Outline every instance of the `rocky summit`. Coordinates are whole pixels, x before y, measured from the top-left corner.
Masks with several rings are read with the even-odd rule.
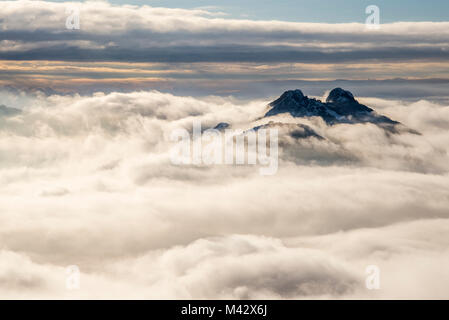
[[[368,122],[384,126],[393,126],[400,123],[385,116],[380,115],[370,108],[360,103],[356,100],[351,92],[340,88],[335,88],[329,94],[325,102],[305,96],[300,89],[286,91],[277,99],[269,104],[270,109],[264,116],[268,117],[284,113],[289,113],[295,117],[321,117],[327,123],[331,125],[341,123],[363,123]]]

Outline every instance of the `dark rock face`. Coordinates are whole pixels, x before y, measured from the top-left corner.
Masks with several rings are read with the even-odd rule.
[[[327,103],[349,103],[356,102],[356,101],[352,93],[348,91],[344,90],[340,88],[334,88],[329,94],[326,100]]]
[[[306,97],[299,89],[284,92],[281,97],[269,104],[271,108],[265,115],[265,117],[273,116],[278,114],[289,113],[295,117],[321,117],[327,123],[331,125],[341,123],[359,123],[368,122],[380,125],[394,125],[399,123],[377,113],[372,109],[360,103],[356,100],[351,92],[338,88],[334,88],[329,94],[325,103],[319,100]]]
[[[273,108],[265,114],[265,117],[271,116],[283,113],[289,113],[295,117],[305,117],[318,116],[322,117],[326,121],[332,121],[335,117],[332,111],[327,108],[325,104],[318,100],[309,98],[303,95],[302,91],[297,89],[298,90],[294,90],[283,92],[282,96],[268,105]]]
[[[366,106],[359,103],[353,96],[351,92],[344,90],[340,88],[337,88],[332,90],[326,100],[327,107],[331,108],[333,110],[339,114],[345,116],[357,115],[359,114],[366,113],[368,114],[373,112],[373,109],[369,108]]]
[[[224,122],[220,122],[220,123],[216,125],[213,129],[221,131],[226,129],[230,127],[230,125],[229,124]]]
[[[328,125],[364,123],[372,123],[385,130],[386,134],[398,134],[402,132],[406,132],[420,135],[420,133],[405,127],[400,123],[377,113],[372,109],[358,102],[355,98],[352,93],[341,88],[335,88],[329,94],[325,102],[305,96],[300,89],[286,91],[277,99],[269,104],[270,110],[266,113],[264,118],[281,114],[288,113],[295,117],[321,117]],[[275,128],[281,130],[281,134],[288,135],[296,140],[301,139],[314,138],[320,140],[326,139],[319,134],[311,127],[305,124],[293,123],[286,123],[268,120],[268,123],[251,128],[255,130]],[[229,123],[221,122],[213,128],[219,130],[224,130],[230,127]]]

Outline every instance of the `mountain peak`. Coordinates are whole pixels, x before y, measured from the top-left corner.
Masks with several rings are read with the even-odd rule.
[[[300,89],[297,89],[293,90],[288,90],[284,92],[282,96],[295,97],[304,97],[304,95]]]
[[[352,93],[341,88],[335,88],[329,94],[325,102],[304,96],[300,89],[286,91],[276,100],[269,104],[270,109],[265,115],[265,117],[273,116],[278,114],[289,113],[294,117],[321,117],[324,121],[330,125],[340,123],[364,123],[368,122],[380,125],[395,125],[399,123],[377,113],[372,109],[358,102],[354,97]]]
[[[305,105],[308,101],[308,98],[303,94],[301,90],[298,89],[294,90],[290,90],[286,91],[277,99],[269,105],[274,108],[268,112],[265,116],[269,116],[281,113],[288,112],[292,112],[292,110],[299,110],[303,109]]]
[[[305,97],[301,90],[297,89],[293,90],[289,90],[284,92],[280,97],[280,98],[273,102],[274,103],[280,102],[281,101],[286,102],[290,101],[293,102],[300,103]]]
[[[326,100],[327,103],[341,103],[354,102],[356,101],[353,95],[350,91],[345,90],[341,88],[334,88],[329,94]]]

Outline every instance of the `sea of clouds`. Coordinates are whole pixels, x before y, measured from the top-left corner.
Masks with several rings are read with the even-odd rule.
[[[90,96],[0,93],[0,128],[0,295],[5,298],[343,298],[447,298],[449,294],[449,160],[449,107],[427,101],[407,102],[369,98],[359,100],[420,134],[405,129],[395,135],[370,124],[328,126],[319,119],[296,119],[286,115],[261,120],[269,101],[257,100],[248,103],[231,98],[213,97],[197,98],[176,96],[155,91],[128,93],[97,93]],[[235,128],[249,128],[269,121],[306,124],[324,138],[295,139],[281,128],[278,173],[271,176],[261,176],[256,166],[175,166],[170,161],[170,132],[177,128],[191,129],[193,120],[201,120],[204,127],[213,127],[220,122],[228,122]],[[377,265],[381,270],[380,290],[368,290],[365,285],[367,265]],[[67,269],[71,265],[77,265],[81,272],[80,290],[66,289]]]

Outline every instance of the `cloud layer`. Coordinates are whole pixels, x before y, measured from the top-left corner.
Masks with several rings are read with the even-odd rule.
[[[265,98],[294,87],[308,88],[315,95],[320,95],[330,87],[342,86],[359,88],[358,95],[394,98],[403,97],[440,100],[446,93],[449,64],[448,45],[449,41],[448,22],[401,22],[382,24],[378,30],[373,30],[360,23],[342,23],[338,24],[230,19],[219,13],[202,9],[174,9],[127,5],[112,5],[105,1],[68,2],[20,1],[3,1],[0,16],[0,87],[27,90],[39,89],[47,93],[72,93],[91,94],[95,92],[129,92],[154,89],[179,95],[233,95],[242,98]],[[80,29],[70,30],[66,28],[66,21],[76,8],[80,14]]]
[[[362,102],[420,132],[421,136],[405,131],[393,136],[372,125],[341,125],[329,127],[317,119],[301,120],[283,116],[271,120],[309,125],[326,139],[294,139],[284,132],[281,139],[279,172],[273,176],[260,176],[256,167],[248,166],[173,166],[169,160],[169,134],[173,128],[190,128],[194,119],[201,120],[204,127],[212,127],[221,122],[230,122],[234,128],[248,128],[262,123],[259,117],[265,113],[267,101],[256,100],[249,103],[229,98],[208,97],[202,99],[170,95],[155,91],[141,92],[61,96],[0,93],[2,103],[21,112],[0,114],[0,211],[4,213],[0,218],[0,292],[3,297],[52,298],[393,298],[445,298],[448,294],[449,274],[446,267],[449,257],[447,241],[449,192],[447,151],[449,119],[446,106],[424,101],[414,103],[365,97]],[[381,269],[381,290],[371,291],[365,288],[365,267],[374,264]],[[78,265],[81,271],[81,289],[72,291],[65,289],[68,265]]]
[[[345,63],[357,61],[404,61],[409,60],[448,61],[448,22],[401,22],[382,25],[380,30],[373,31],[358,23],[334,24],[222,19],[214,13],[203,10],[190,10],[131,6],[127,5],[115,6],[105,2],[61,3],[22,0],[2,2],[2,11],[0,15],[1,42],[0,59],[23,60],[117,61],[152,62],[266,62]],[[78,8],[80,12],[80,30],[66,30],[67,8]]]

